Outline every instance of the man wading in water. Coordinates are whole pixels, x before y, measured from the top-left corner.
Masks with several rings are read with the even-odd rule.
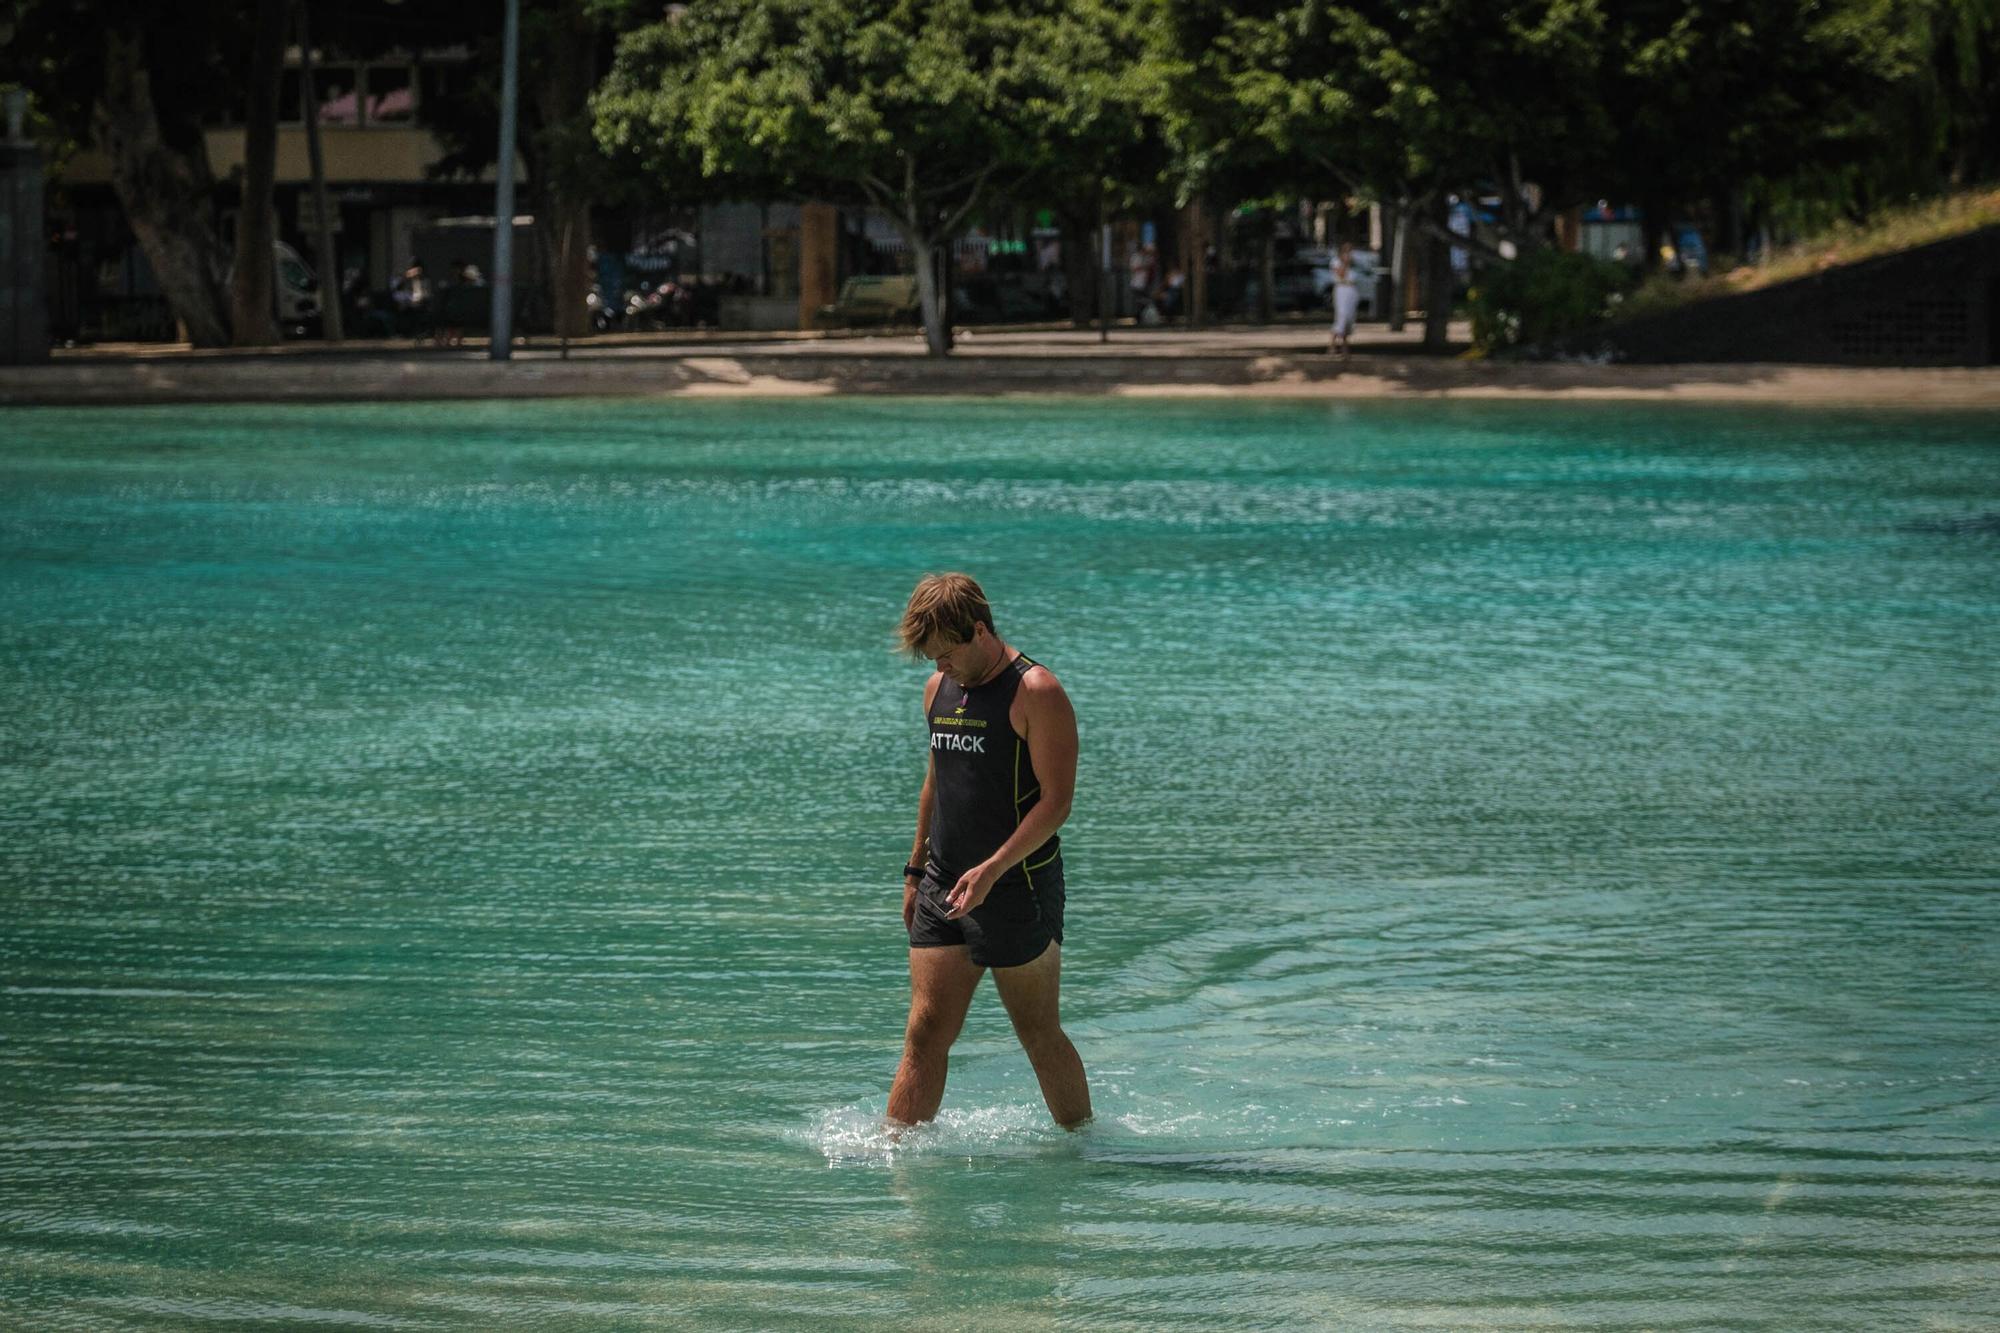
[[[1059,1024],[1060,943],[1063,935],[1064,877],[1057,831],[1071,809],[1078,745],[1075,716],[1054,674],[1012,649],[996,635],[984,591],[966,574],[927,575],[914,589],[898,631],[904,650],[936,663],[924,692],[930,763],[920,796],[916,841],[905,871],[903,913],[909,937],[912,999],[903,1054],[887,1104],[889,1120],[905,1125],[931,1120],[940,1108],[949,1054],[982,975],[991,967],[1000,996],[1056,1122],[1073,1129],[1090,1120],[1091,1106],[1083,1064]]]

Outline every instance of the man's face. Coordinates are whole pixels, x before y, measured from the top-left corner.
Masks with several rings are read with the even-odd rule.
[[[975,624],[972,639],[961,639],[943,634],[923,646],[923,654],[934,662],[936,669],[963,687],[990,672],[993,642],[991,633],[983,623]]]

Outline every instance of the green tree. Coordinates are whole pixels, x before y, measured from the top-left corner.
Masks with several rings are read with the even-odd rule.
[[[1934,127],[1933,139],[1941,173],[1951,186],[2000,176],[2000,0],[1933,0],[1922,8],[1921,20],[1929,58],[1917,83],[1918,113]]]
[[[242,0],[186,0],[168,7],[139,0],[108,0],[85,8],[58,0],[11,0],[0,80],[18,83],[34,95],[40,111],[64,139],[89,143],[108,157],[113,187],[170,308],[196,346],[226,346],[232,338],[228,278],[231,262],[214,204],[215,184],[201,130],[226,114],[244,112],[243,71],[252,64],[253,7]],[[262,266],[238,266],[238,276],[250,282],[270,266],[268,251]]]
[[[1315,60],[1341,60],[1350,53],[1326,46],[1323,7],[1228,3],[1223,0],[1146,0],[1153,43],[1151,84],[1170,162],[1168,173],[1178,201],[1187,207],[1197,261],[1191,276],[1191,316],[1198,321],[1208,305],[1205,267],[1199,259],[1212,218],[1233,209],[1255,223],[1261,247],[1260,316],[1271,315],[1274,206],[1285,198],[1323,198],[1352,191],[1352,185],[1274,127],[1281,120],[1325,130],[1347,110],[1344,93],[1326,97],[1328,86],[1312,87],[1275,67],[1281,51]]]
[[[1862,222],[1876,207],[2000,177],[2000,76],[2000,0],[1908,0],[1896,4],[1849,0],[1821,14],[1810,35],[1816,46],[1836,48],[1844,77],[1837,101],[1819,121],[1810,151],[1791,159],[1756,163],[1744,183],[1753,211],[1784,230],[1816,228],[1838,216]]]
[[[1022,111],[1037,131],[1025,141],[1033,155],[1031,168],[1011,186],[1024,205],[1050,208],[1060,227],[1072,324],[1080,326],[1106,310],[1096,236],[1107,218],[1165,200],[1168,161],[1155,110],[1160,71],[1147,65],[1151,50],[1137,7],[1096,0],[1080,1],[1031,18],[1038,31],[1020,53],[1028,92]]]
[[[246,70],[245,153],[231,282],[231,326],[236,346],[260,346],[279,341],[273,317],[274,295],[273,251],[277,236],[273,211],[280,88],[290,6],[287,0],[255,0],[251,55]],[[327,292],[338,292],[336,282]]]
[[[929,351],[942,356],[950,348],[938,275],[944,250],[993,189],[1034,169],[1041,149],[1033,114],[1052,100],[1029,49],[1054,4],[1035,10],[954,0],[923,4],[918,0],[720,0],[694,6],[626,37],[596,101],[598,142],[666,188],[767,198],[786,195],[882,209],[913,255]]]
[[[1189,59],[1189,76],[1176,85],[1196,87],[1194,129],[1181,148],[1220,156],[1244,153],[1289,166],[1303,193],[1342,191],[1384,204],[1399,222],[1392,258],[1398,310],[1408,233],[1421,232],[1432,244],[1434,289],[1427,300],[1427,339],[1441,344],[1450,301],[1442,247],[1475,243],[1445,230],[1445,197],[1491,184],[1508,204],[1504,221],[1523,246],[1536,244],[1552,204],[1577,186],[1571,163],[1592,160],[1610,134],[1608,119],[1591,99],[1601,22],[1594,0],[1428,0],[1330,5],[1311,0],[1240,4],[1162,0]],[[1220,126],[1221,134],[1200,135],[1201,125]]]
[[[1615,139],[1593,163],[1605,191],[1640,202],[1648,264],[1657,263],[1669,223],[1697,202],[1721,198],[1749,183],[1799,181],[1861,159],[1865,135],[1855,110],[1881,98],[1909,40],[1891,11],[1876,0],[1836,0],[1822,6],[1795,0],[1627,0],[1609,13],[1597,95],[1618,128]]]

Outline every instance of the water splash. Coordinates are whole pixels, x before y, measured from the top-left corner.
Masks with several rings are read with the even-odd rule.
[[[1032,1155],[1075,1141],[1075,1137],[1052,1123],[1045,1108],[1036,1103],[944,1109],[934,1121],[910,1127],[890,1127],[880,1107],[853,1105],[823,1111],[797,1133],[797,1138],[822,1153],[829,1166],[884,1166],[917,1157],[1002,1157]]]

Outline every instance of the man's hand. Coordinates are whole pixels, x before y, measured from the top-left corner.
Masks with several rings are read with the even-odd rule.
[[[906,933],[912,930],[919,886],[919,879],[915,876],[906,876],[903,904],[903,918],[905,922]]]
[[[946,896],[946,919],[957,919],[965,916],[984,902],[999,877],[998,870],[990,863],[982,863],[960,877],[953,889]]]

